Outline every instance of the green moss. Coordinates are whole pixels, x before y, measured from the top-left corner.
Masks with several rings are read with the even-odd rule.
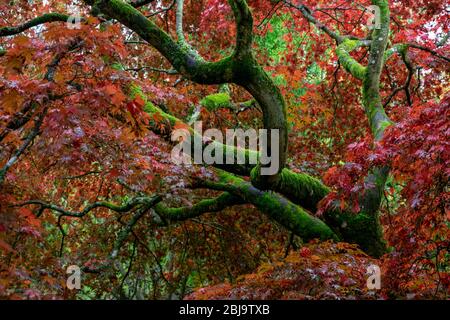
[[[280,193],[287,197],[291,201],[297,204],[301,204],[306,210],[316,211],[318,202],[326,196],[330,191],[328,187],[324,185],[321,181],[307,174],[301,173],[296,173],[286,168],[282,170],[277,180],[270,188]],[[266,189],[261,184],[259,173],[259,167],[255,165],[250,174],[252,184],[259,188]]]
[[[348,220],[348,225],[343,232],[344,239],[348,239],[352,242],[358,243],[363,250],[373,257],[379,257],[386,252],[386,242],[383,240],[382,229],[377,215],[368,215],[361,213]]]
[[[374,136],[375,140],[379,141],[382,137],[385,129],[392,124],[392,122],[387,115],[384,110],[379,92],[378,83],[377,79],[380,75],[375,74],[365,78],[363,83],[362,94],[363,105],[368,118],[371,131]]]
[[[220,183],[231,192],[235,193],[243,199],[256,206],[262,212],[270,218],[296,234],[306,241],[316,238],[323,240],[328,239],[333,239],[338,240],[338,236],[321,220],[312,216],[301,207],[293,203],[276,193],[269,191],[261,191],[248,182],[231,174],[219,170]]]
[[[302,173],[295,173],[287,169],[283,169],[280,176],[279,182],[276,186],[276,190],[280,192],[296,203],[301,203],[307,209],[316,211],[318,202],[326,196],[330,191],[328,187],[324,185],[321,181],[309,175]]]
[[[115,62],[117,63],[113,63],[111,66],[113,69],[122,71],[126,69],[124,67],[121,63]]]
[[[397,44],[385,51],[384,58],[385,62],[386,61],[392,56],[396,53],[398,53],[401,55],[405,54],[407,50],[408,46],[407,44]]]
[[[201,84],[215,84],[232,82],[233,74],[232,67],[233,63],[231,55],[216,62],[206,62],[197,55],[188,47],[175,42],[170,36],[150,20],[145,18],[141,12],[130,5],[120,0],[98,0],[96,3],[97,8],[104,14],[119,21],[137,33],[163,55],[172,65],[175,69],[187,78]]]
[[[140,87],[136,85],[131,85],[130,88],[130,98],[133,99],[137,96],[138,96],[143,99],[145,103],[144,107],[144,111],[151,116],[157,115],[161,118],[169,122],[171,126],[173,126],[177,123],[181,121],[180,120],[173,116],[163,111],[158,107],[153,104],[142,91]],[[151,126],[153,121],[154,121],[152,116],[150,122],[150,124]]]
[[[349,72],[354,76],[359,79],[363,79],[366,73],[366,67],[363,66],[352,57],[349,53],[357,48],[361,45],[360,41],[354,40],[346,39],[336,48],[336,53],[338,57],[340,62],[348,72]]]
[[[255,99],[251,99],[240,103],[240,106],[243,107],[251,107],[256,104],[256,100]]]
[[[204,199],[193,205],[188,207],[170,208],[162,203],[158,203],[154,208],[156,211],[162,218],[173,221],[181,221],[194,218],[199,216],[207,212],[215,212],[220,211],[227,207],[234,205],[241,204],[242,200],[239,198],[226,192],[225,192],[216,198],[210,199]]]
[[[374,257],[379,257],[386,253],[387,249],[386,243],[383,238],[382,228],[377,215],[370,215],[363,212],[358,214],[354,214],[337,210],[325,213],[325,220],[340,237],[346,242],[358,244],[364,252]]]
[[[231,99],[228,93],[216,93],[216,94],[212,94],[207,96],[200,101],[201,105],[205,107],[206,109],[210,111],[214,111],[220,108],[231,108]]]

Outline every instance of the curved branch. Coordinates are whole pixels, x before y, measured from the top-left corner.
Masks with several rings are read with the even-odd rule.
[[[230,56],[217,62],[206,62],[194,55],[191,50],[177,43],[165,32],[159,28],[156,24],[149,20],[136,9],[131,6],[119,0],[100,0],[95,3],[98,8],[106,15],[117,20],[135,32],[156,49],[171,63],[174,68],[187,78],[201,84],[218,84],[232,81],[233,74],[232,69],[232,60]]]
[[[350,55],[350,52],[364,45],[364,43],[360,41],[354,40],[346,39],[341,42],[338,46],[336,51],[340,64],[353,76],[358,79],[363,80],[366,74],[367,68],[363,66]]]
[[[234,55],[239,58],[240,57],[244,57],[251,54],[252,45],[253,39],[253,20],[252,15],[248,6],[245,0],[228,0],[231,7],[235,17],[235,21],[237,29],[237,34],[235,51]]]
[[[20,25],[13,27],[4,27],[0,28],[0,37],[15,35],[20,33],[28,29],[38,26],[42,24],[54,22],[68,22],[71,17],[70,15],[58,13],[46,13],[39,17],[34,18]],[[130,6],[137,8],[149,4],[156,0],[138,0],[131,3],[130,2]],[[5,50],[1,50],[0,54],[1,56],[4,51]]]
[[[67,22],[71,16],[65,14],[55,13],[46,13],[39,17],[37,17],[21,25],[14,27],[4,27],[0,28],[0,37],[15,35],[33,27],[46,23],[53,22]]]
[[[148,209],[161,200],[160,196],[138,196],[140,197],[135,197],[130,200],[123,205],[117,205],[110,202],[104,201],[99,201],[89,204],[82,210],[78,212],[69,211],[55,205],[39,200],[30,200],[19,204],[11,205],[14,207],[29,205],[39,205],[42,211],[47,209],[55,211],[60,213],[59,217],[72,217],[79,218],[83,217],[91,211],[97,208],[106,208],[110,210],[115,212],[122,213],[127,212],[138,206],[141,206]]]
[[[130,234],[133,233],[133,229],[141,217],[152,207],[157,204],[161,200],[160,196],[156,195],[149,198],[149,201],[147,205],[138,209],[137,211],[126,224],[124,228],[120,231],[115,241],[112,249],[106,261],[106,262],[95,268],[85,267],[83,269],[84,272],[91,273],[98,273],[113,266],[113,263],[125,241]]]
[[[256,100],[261,107],[263,114],[264,128],[268,130],[267,149],[267,154],[277,154],[277,159],[273,157],[272,161],[260,169],[266,173],[265,184],[269,187],[284,167],[286,162],[287,152],[287,130],[286,111],[284,99],[278,87],[257,62],[252,53],[251,47],[253,35],[253,22],[250,10],[245,0],[228,0],[235,16],[237,30],[236,45],[234,51],[231,55],[216,62],[207,62],[187,46],[182,45],[176,42],[166,33],[131,6],[124,3],[119,0],[98,0],[95,4],[100,11],[110,17],[116,19],[139,35],[163,55],[181,75],[200,84],[212,84],[235,83],[246,89]],[[278,143],[272,147],[272,130],[278,130]],[[277,148],[280,152],[271,152]]]
[[[279,177],[272,186],[272,189],[282,194],[295,203],[302,205],[308,210],[315,211],[318,203],[323,197],[329,193],[329,189],[319,180],[306,174],[300,173],[295,173],[286,168],[281,171]],[[200,134],[179,119],[166,113],[150,102],[138,87],[133,87],[133,95],[138,95],[144,100],[145,104],[144,110],[150,115],[152,120],[155,117],[163,120],[158,122],[149,121],[149,129],[171,142],[171,136],[176,124],[181,124],[192,138],[185,143],[191,143],[192,147],[186,146],[186,150],[194,150],[195,137],[202,143],[200,152],[209,145],[201,139]],[[259,152],[252,150],[239,148],[214,141],[213,143],[218,149],[222,149],[223,159],[222,164],[211,164],[214,166],[228,172],[244,176],[252,176],[252,182],[257,179],[257,171],[253,169],[256,167],[256,162],[260,156]],[[229,154],[233,159],[232,164],[227,164],[226,159]],[[237,159],[244,159],[242,165]]]
[[[226,192],[224,192],[219,196],[215,198],[211,199],[205,199],[200,201],[192,206],[175,208],[170,208],[162,203],[158,203],[154,208],[155,212],[162,218],[166,220],[173,221],[183,221],[197,217],[205,213],[216,212],[220,211],[228,207],[245,203],[242,199],[236,196]]]
[[[399,52],[402,59],[408,71],[407,78],[405,82],[402,86],[395,88],[389,96],[383,105],[383,109],[387,106],[397,93],[403,90],[405,91],[405,93],[408,105],[412,106],[411,95],[409,89],[412,78],[414,72],[414,68],[408,56],[407,47],[405,46],[400,47],[402,48]]]
[[[183,145],[183,151],[189,151],[191,156],[196,152],[203,152],[204,148],[212,144],[218,149],[222,150],[223,159],[220,164],[212,164],[227,171],[241,175],[249,175],[255,163],[259,158],[259,153],[256,151],[238,148],[226,145],[216,141],[209,143],[202,138],[201,132],[197,132],[192,128],[179,119],[165,112],[148,100],[144,93],[137,86],[131,87],[131,98],[138,96],[142,98],[145,102],[144,111],[151,116],[148,125],[150,130],[159,135],[167,141],[172,143],[172,135],[177,125],[184,128],[186,135],[191,139],[186,139]],[[233,159],[232,164],[227,164],[227,155]],[[154,121],[155,118],[162,119],[161,121]],[[237,159],[244,159],[242,163]],[[254,158],[254,161],[249,160]]]
[[[420,50],[425,51],[447,62],[450,62],[450,58],[441,54],[434,50],[414,43],[397,43],[387,50],[386,50],[385,54],[385,58],[386,62],[394,53],[400,53],[400,54],[404,51],[410,48],[414,48]]]
[[[284,227],[299,236],[305,241],[317,238],[324,240],[331,239],[339,240],[338,236],[321,220],[311,215],[301,207],[293,203],[276,193],[268,191],[262,191],[256,188],[249,182],[221,170],[217,170],[219,182],[209,181],[199,181],[198,185],[207,188],[215,190],[225,191],[239,197],[245,201],[252,204],[271,219],[279,223]]]
[[[160,14],[166,12],[170,11],[176,3],[176,0],[172,0],[172,2],[168,5],[146,16],[147,17],[149,18]]]
[[[442,55],[440,54],[436,51],[431,49],[424,46],[419,45],[414,43],[406,43],[405,45],[411,48],[419,49],[420,50],[425,51],[437,57],[446,61],[446,62],[450,62],[450,58]]]

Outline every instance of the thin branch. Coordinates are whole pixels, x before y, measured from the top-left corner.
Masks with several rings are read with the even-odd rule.
[[[133,233],[133,228],[137,223],[144,215],[148,210],[161,200],[160,196],[156,195],[156,196],[149,197],[149,201],[147,206],[139,208],[136,212],[127,223],[123,229],[119,233],[114,243],[113,248],[107,259],[107,261],[99,266],[94,268],[86,267],[83,268],[83,271],[89,273],[98,273],[113,266],[114,261],[117,257],[119,252],[129,235]]]
[[[7,124],[5,128],[0,134],[0,142],[7,136],[9,132],[16,130],[20,128],[26,124],[31,119],[33,111],[37,106],[37,104],[35,103],[29,102],[31,103],[26,103],[20,111],[15,114],[12,118]]]
[[[31,144],[35,138],[40,132],[40,128],[47,113],[49,107],[45,107],[41,114],[37,118],[34,127],[30,132],[25,139],[24,143],[19,147],[10,159],[6,163],[0,171],[0,184],[2,184],[7,172],[11,167]],[[44,76],[44,79],[50,82],[53,82],[57,67],[67,52],[82,45],[83,41],[71,41],[68,46],[67,49],[55,55],[52,61],[47,66],[47,70]],[[6,134],[10,131],[2,131],[2,139]],[[57,98],[53,96],[45,100],[51,100]],[[44,101],[45,103],[49,101]]]
[[[429,53],[435,56],[448,62],[450,62],[450,58],[440,54],[436,51],[431,49],[424,46],[419,45],[414,43],[406,43],[407,46],[413,48],[428,52]]]
[[[272,17],[280,7],[282,6],[278,7],[282,2],[276,2],[269,11],[266,15],[257,26],[258,30],[264,23],[265,25],[266,21],[270,20]]]
[[[410,106],[412,105],[411,96],[409,88],[411,83],[413,74],[414,72],[414,68],[408,56],[407,55],[407,50],[401,50],[400,54],[404,63],[407,68],[408,72],[406,81],[405,81],[404,85],[401,86],[394,89],[389,96],[383,105],[383,108],[385,108],[395,96],[397,93],[403,90],[405,93],[408,105]]]
[[[138,72],[145,69],[146,70],[148,70],[156,72],[165,73],[170,75],[179,74],[177,73],[179,72],[174,69],[163,69],[150,66],[140,66],[142,67],[131,68],[127,68],[124,70],[129,71],[133,71]]]
[[[283,0],[283,1],[286,5],[295,9],[299,10],[302,14],[309,22],[313,24],[319,29],[323,31],[332,38],[338,43],[341,43],[344,39],[345,38],[341,36],[327,27],[319,21],[313,16],[311,11],[309,8],[302,4],[295,5],[289,1]]]
[[[47,112],[47,108],[44,109],[44,110],[39,116],[35,122],[34,128],[31,130],[24,142],[16,151],[13,155],[7,162],[0,171],[0,184],[2,184],[6,175],[7,171],[13,166],[28,147],[37,135],[39,134],[41,125],[42,125],[43,120]]]
[[[89,204],[82,210],[78,212],[70,211],[55,205],[39,200],[32,200],[26,201],[22,203],[12,205],[12,207],[20,207],[28,205],[39,205],[42,211],[47,209],[55,211],[59,213],[59,217],[72,217],[79,218],[83,217],[91,211],[97,208],[106,208],[113,211],[120,213],[128,212],[134,208],[140,206],[148,208],[153,205],[156,200],[160,199],[155,196],[151,197],[147,196],[140,196],[130,199],[129,201],[122,205],[113,204],[113,203],[105,201],[99,201]]]
[[[176,0],[173,0],[168,6],[164,7],[157,11],[152,13],[151,14],[147,16],[149,18],[160,14],[164,12],[170,11],[174,6],[176,2]]]
[[[101,173],[101,171],[97,171],[96,170],[92,171],[89,171],[85,173],[73,176],[69,176],[61,177],[60,179],[64,180],[68,180],[79,179],[88,176],[88,175],[97,174]]]

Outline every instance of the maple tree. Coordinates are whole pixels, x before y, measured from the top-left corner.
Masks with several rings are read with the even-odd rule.
[[[213,298],[300,299],[448,298],[450,284],[448,183],[450,172],[448,66],[448,4],[442,1],[376,0],[369,1],[221,0],[88,0],[80,1],[0,0],[0,297],[13,299],[94,298],[141,299]],[[201,121],[207,128],[275,129],[279,131],[277,163],[281,166],[274,175],[261,174],[267,163],[253,164],[249,158],[261,156],[256,150],[238,148],[215,141],[202,140],[202,150],[213,144],[236,160],[241,156],[245,163],[202,165],[171,162],[172,134],[180,128],[196,136],[192,122]],[[367,264],[381,266],[383,286],[377,293],[365,288]],[[83,289],[71,291],[66,286],[68,265],[82,266]],[[379,8],[378,26],[367,25],[370,4]],[[268,138],[269,155],[275,147]]]

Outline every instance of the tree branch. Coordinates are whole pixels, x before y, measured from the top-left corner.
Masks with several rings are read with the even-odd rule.
[[[106,15],[117,20],[134,31],[161,53],[173,66],[177,70],[187,78],[196,82],[203,84],[218,84],[232,81],[232,64],[230,56],[217,62],[206,62],[192,54],[191,50],[178,44],[166,33],[155,24],[130,5],[126,4],[119,0],[101,0],[96,2],[96,6]]]
[[[163,204],[162,202],[157,204],[154,208],[155,212],[162,218],[169,221],[183,221],[197,217],[205,213],[216,212],[220,211],[228,207],[245,203],[243,200],[236,196],[226,192],[224,192],[219,196],[215,198],[211,199],[204,199],[193,205],[188,207],[170,208]]]
[[[380,78],[383,67],[384,67],[386,46],[388,42],[390,26],[390,14],[387,0],[372,0],[372,5],[377,5],[380,9],[380,29],[374,29],[372,33],[372,40],[370,45],[369,58],[368,57],[369,62],[363,84],[362,95],[363,93],[363,103],[372,133],[376,141],[381,139],[386,128],[392,124],[392,122],[385,113],[381,99],[380,92]]]
[[[170,75],[174,75],[179,73],[176,70],[172,69],[163,69],[150,66],[140,66],[142,67],[131,68],[127,68],[124,70],[129,71],[133,71],[137,72],[145,69],[148,70],[161,73],[165,73]]]
[[[4,27],[0,28],[0,37],[15,35],[33,27],[46,23],[53,22],[67,22],[70,17],[69,15],[57,13],[46,13],[39,17],[33,19],[21,25],[14,27]]]
[[[183,27],[183,16],[184,0],[176,0],[177,5],[176,16],[176,32],[178,40],[181,43],[186,44],[186,41],[184,36]]]
[[[68,217],[81,218],[83,217],[93,210],[97,208],[106,208],[112,211],[120,213],[124,213],[129,211],[139,206],[148,209],[155,204],[155,200],[161,201],[160,197],[156,196],[148,197],[150,196],[138,196],[134,197],[122,205],[118,205],[107,201],[99,201],[86,205],[84,209],[78,212],[70,211],[55,205],[39,200],[32,200],[26,201],[22,203],[13,205],[11,205],[15,207],[29,205],[39,205],[42,210],[52,210],[58,212],[60,217]]]
[[[44,108],[43,112],[38,116],[34,126],[27,136],[24,142],[16,151],[13,155],[6,163],[0,171],[0,186],[3,182],[5,177],[8,170],[16,163],[19,158],[25,151],[34,139],[39,133],[44,118],[47,112],[47,108]]]
[[[42,112],[38,115],[33,128],[29,133],[25,139],[24,143],[19,147],[10,159],[6,163],[2,169],[0,169],[0,184],[2,184],[7,172],[10,168],[19,158],[29,146],[39,133],[40,132],[40,128],[47,113],[48,107],[46,106]],[[57,67],[67,52],[83,44],[79,41],[71,41],[65,50],[56,54],[52,61],[47,66],[47,70],[44,76],[44,80],[51,82],[53,82]],[[2,132],[0,141],[7,135],[11,128],[18,127],[20,124],[28,122],[27,117],[23,117],[22,119],[16,122],[8,124],[6,129]],[[56,98],[52,95],[49,99],[45,99],[44,103],[49,102],[47,101]],[[30,104],[34,106],[34,103]],[[26,106],[24,109],[27,110]]]
[[[323,31],[329,36],[335,40],[338,44],[342,42],[345,38],[333,31],[317,20],[312,14],[310,9],[304,5],[302,4],[295,5],[289,1],[283,0],[284,3],[290,7],[294,8],[300,11],[305,18],[311,23],[313,24],[319,29]]]
[[[299,236],[305,241],[308,241],[315,238],[323,239],[333,239],[338,240],[338,236],[323,222],[319,219],[312,216],[302,208],[276,193],[268,191],[262,191],[254,187],[251,183],[233,175],[221,170],[216,170],[219,178],[218,182],[214,181],[202,180],[197,182],[197,186],[220,191],[225,191],[237,196],[247,202],[252,204],[271,219],[279,223],[284,227]]]
[[[446,62],[450,62],[450,58],[442,55],[440,54],[436,51],[431,49],[424,46],[419,45],[414,43],[406,43],[406,46],[428,52],[429,53],[437,57],[446,61]]]
[[[395,88],[389,96],[383,105],[383,108],[385,108],[397,93],[403,90],[405,91],[405,93],[408,105],[411,106],[412,104],[409,88],[412,78],[414,72],[414,68],[408,56],[407,47],[408,46],[401,46],[402,50],[399,51],[401,57],[408,71],[407,78],[405,82],[402,86]]]
[[[350,52],[364,45],[364,43],[360,41],[354,40],[346,39],[341,42],[338,46],[336,51],[340,64],[353,76],[358,79],[363,80],[366,74],[367,68],[363,66],[350,55]]]

